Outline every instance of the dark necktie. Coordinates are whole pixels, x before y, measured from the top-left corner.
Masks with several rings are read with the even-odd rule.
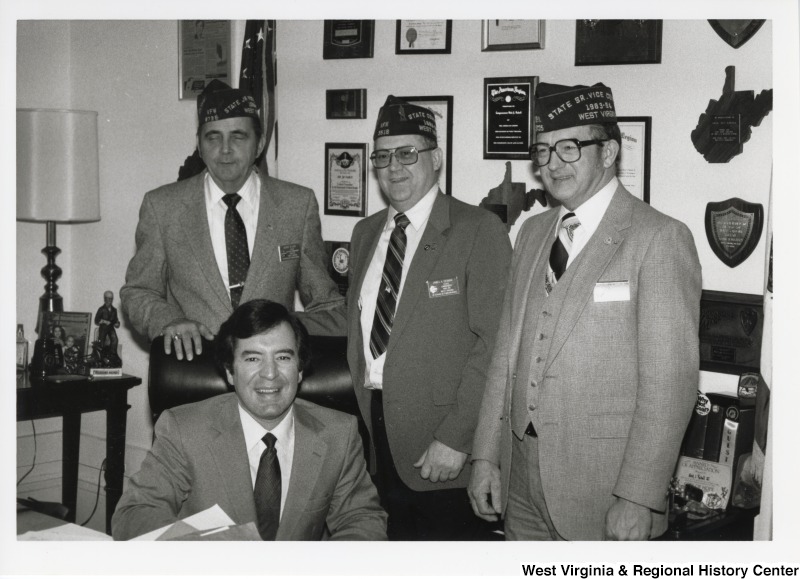
[[[228,207],[225,217],[225,235],[228,266],[228,279],[231,302],[234,309],[239,305],[250,262],[249,251],[246,231],[244,223],[236,207],[241,198],[238,194],[225,194],[222,199]]]
[[[547,293],[549,294],[557,282],[566,270],[572,246],[575,229],[580,226],[580,222],[575,214],[571,212],[564,215],[561,221],[558,235],[552,246],[549,258],[550,271],[548,271],[545,282]]]
[[[404,213],[398,213],[394,218],[396,224],[390,239],[378,294],[374,319],[370,339],[370,350],[375,360],[387,349],[396,310],[397,300],[401,279],[406,246],[406,238],[405,229],[411,222]]]
[[[257,521],[259,533],[263,540],[275,541],[280,519],[281,491],[281,471],[275,447],[276,437],[271,433],[266,433],[262,439],[267,447],[261,456],[254,489],[254,494],[257,516]]]

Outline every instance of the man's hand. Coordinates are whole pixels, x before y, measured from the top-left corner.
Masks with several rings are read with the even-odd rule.
[[[473,462],[470,480],[467,489],[473,511],[480,518],[487,521],[497,521],[502,510],[502,500],[500,470],[497,466],[486,460],[479,459]]]
[[[209,340],[214,340],[214,334],[203,324],[186,318],[174,320],[162,329],[162,334],[164,337],[164,351],[166,355],[171,355],[173,347],[178,360],[182,360],[185,354],[187,360],[192,361],[195,351],[199,356],[202,352],[202,338]]]
[[[432,482],[444,482],[455,479],[461,471],[466,461],[467,454],[453,449],[442,443],[437,440],[433,441],[420,458],[414,465],[415,468],[420,468],[420,476]]]
[[[652,524],[652,515],[650,509],[622,498],[617,497],[606,515],[605,535],[607,540],[647,540],[650,535]]]

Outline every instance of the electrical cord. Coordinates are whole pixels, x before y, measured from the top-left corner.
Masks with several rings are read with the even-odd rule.
[[[33,419],[31,419],[31,423],[33,432],[33,437],[34,449],[32,465],[24,475],[17,481],[16,486],[19,486],[22,481],[32,472],[35,467],[36,463],[37,451],[37,445],[36,434],[35,423]]]
[[[99,495],[101,483],[101,479],[102,475],[105,470],[106,466],[106,458],[102,462],[99,470],[97,486],[96,497],[94,506],[89,516],[80,526],[84,526],[91,520],[95,513],[97,509],[99,502]]]

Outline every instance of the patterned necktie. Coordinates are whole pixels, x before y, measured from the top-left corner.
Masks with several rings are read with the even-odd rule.
[[[228,207],[225,217],[225,234],[230,297],[232,306],[234,310],[239,304],[250,263],[249,251],[246,231],[244,223],[236,207],[241,198],[238,194],[225,194],[222,199]]]
[[[549,294],[566,269],[572,247],[574,234],[574,230],[581,225],[575,213],[570,212],[563,216],[561,222],[558,236],[552,246],[549,258],[550,271],[548,271],[545,282],[547,293]]]
[[[258,531],[263,540],[274,541],[277,533],[280,517],[281,493],[281,471],[275,447],[276,437],[271,433],[266,433],[262,439],[267,448],[263,452],[261,456],[254,489],[254,497],[256,506]]]
[[[374,319],[370,337],[370,351],[375,359],[385,352],[387,348],[396,310],[397,298],[401,279],[406,246],[406,238],[405,229],[411,222],[404,213],[398,213],[394,218],[396,224],[390,239],[378,294]]]

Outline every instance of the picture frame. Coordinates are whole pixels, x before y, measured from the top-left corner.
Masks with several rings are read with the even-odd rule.
[[[661,62],[662,37],[663,20],[582,20],[578,19],[576,23],[575,66],[646,64],[657,64]]]
[[[367,205],[367,181],[368,145],[364,143],[325,143],[325,184],[324,215],[331,215],[359,217],[366,217]]]
[[[326,91],[326,119],[365,119],[367,108],[367,89],[340,89],[332,90],[330,89]]]
[[[195,100],[211,80],[216,79],[231,85],[232,58],[230,53],[231,41],[231,22],[227,20],[179,20],[178,24],[179,100]]]
[[[484,118],[483,159],[509,159],[528,160],[533,136],[533,100],[538,80],[538,76],[522,76],[518,77],[502,77],[484,78],[483,98],[484,102]]]
[[[628,191],[638,198],[649,204],[650,198],[651,129],[652,116],[627,116],[625,117],[617,117],[617,122],[620,129],[622,139],[620,151],[620,160],[617,173],[618,178]]]
[[[739,375],[749,372],[759,372],[764,319],[763,304],[763,295],[709,290],[703,290],[701,295],[699,332],[700,350],[700,370],[729,374]]]
[[[436,120],[437,138],[439,148],[443,151],[444,162],[439,174],[439,187],[447,195],[452,195],[452,161],[453,139],[453,95],[441,96],[402,96],[398,98],[412,104],[428,108],[433,112]]]
[[[493,51],[521,50],[544,49],[545,20],[494,20],[482,20],[482,52]]]
[[[81,360],[91,355],[93,316],[90,312],[44,312],[43,317],[43,330],[41,335],[53,338],[55,344],[61,346],[65,361],[70,357],[67,352],[67,348],[75,348],[72,355],[75,360]]]
[[[28,364],[28,351],[29,345],[27,339],[22,341],[16,341],[16,368],[17,374],[23,373],[27,370]]]
[[[373,58],[374,46],[374,20],[324,20],[323,59]]]
[[[396,33],[395,54],[451,54],[452,27],[452,20],[397,20],[396,27]]]

